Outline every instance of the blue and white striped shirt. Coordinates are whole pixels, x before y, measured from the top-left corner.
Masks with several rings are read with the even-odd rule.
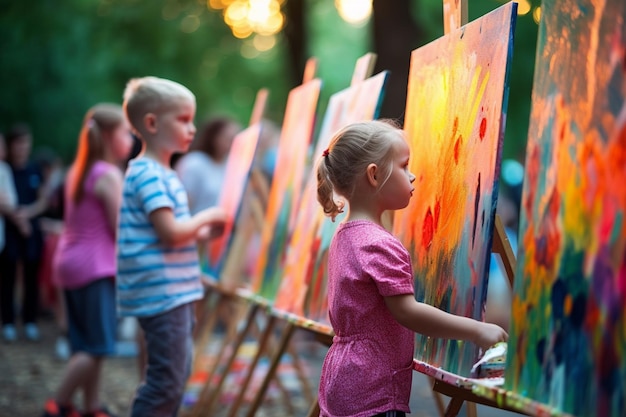
[[[190,217],[186,192],[174,171],[147,157],[141,157],[131,161],[125,175],[122,201],[117,234],[117,301],[118,313],[122,316],[152,316],[168,311],[179,306],[202,298],[203,292],[199,274],[199,264],[195,240],[176,246],[167,246],[160,240],[148,216],[154,210],[165,207],[171,208],[177,221],[189,219]]]

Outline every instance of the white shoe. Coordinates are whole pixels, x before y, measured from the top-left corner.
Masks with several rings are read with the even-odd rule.
[[[36,324],[32,323],[26,323],[24,327],[25,338],[31,341],[37,341],[40,339],[40,335],[39,330]]]
[[[69,359],[71,355],[70,350],[69,343],[66,337],[62,336],[58,336],[56,340],[55,347],[55,353],[57,358],[61,360],[65,361]]]
[[[17,339],[17,332],[15,326],[12,324],[8,324],[3,326],[2,330],[3,336],[4,341],[7,342],[11,343],[16,341]]]

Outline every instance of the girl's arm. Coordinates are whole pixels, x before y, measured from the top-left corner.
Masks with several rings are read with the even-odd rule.
[[[412,294],[403,294],[405,295],[392,296],[384,298],[387,307],[395,319],[402,325],[418,333],[431,337],[471,341],[485,350],[498,342],[508,340],[508,334],[497,325],[482,322],[469,318],[448,313],[430,305],[416,301]]]
[[[204,226],[209,226],[212,228],[221,228],[225,225],[226,217],[225,212],[220,207],[212,207],[199,212],[186,221],[177,221],[171,208],[165,207],[155,210],[149,214],[149,218],[153,225],[160,240],[169,246],[176,246],[196,239],[200,230]]]
[[[117,225],[117,221],[121,204],[122,197],[123,177],[121,171],[115,169],[111,169],[100,176],[97,180],[94,186],[94,193],[104,206],[110,230],[113,236],[115,236]]]

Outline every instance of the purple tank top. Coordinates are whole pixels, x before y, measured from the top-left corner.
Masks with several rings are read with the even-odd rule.
[[[55,254],[53,268],[54,279],[62,288],[71,289],[82,287],[98,279],[115,276],[116,270],[115,231],[110,226],[103,203],[94,193],[94,188],[97,181],[103,174],[119,168],[111,164],[103,161],[97,161],[92,167],[84,183],[84,195],[79,204],[75,204],[66,191],[65,198],[64,229],[59,241]]]

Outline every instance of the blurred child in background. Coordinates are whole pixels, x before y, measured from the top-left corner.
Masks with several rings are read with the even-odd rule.
[[[66,366],[54,399],[47,401],[43,417],[104,417],[113,415],[100,403],[99,395],[101,371],[104,357],[115,353],[117,322],[115,294],[116,257],[115,236],[122,193],[122,172],[120,168],[131,150],[132,142],[129,125],[124,116],[121,106],[113,104],[99,104],[90,109],[85,116],[78,142],[76,157],[67,175],[65,190],[64,228],[58,244],[53,263],[55,280],[64,290],[69,340],[72,354]],[[72,403],[74,395],[80,389],[83,395],[84,413],[78,414]]]

